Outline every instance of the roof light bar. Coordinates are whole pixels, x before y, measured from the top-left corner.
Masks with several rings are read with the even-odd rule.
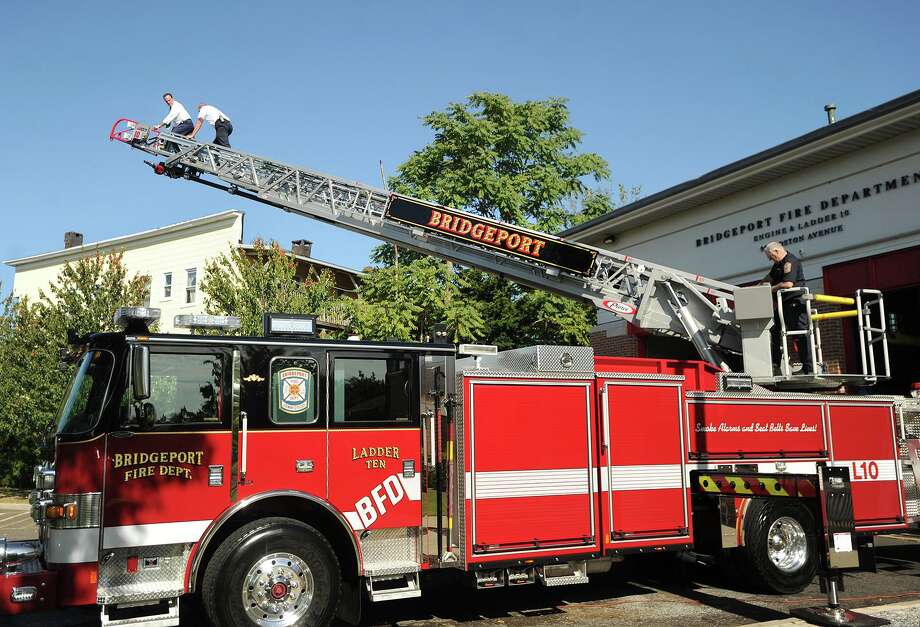
[[[486,355],[495,355],[498,353],[497,346],[493,345],[465,344],[461,344],[458,348],[458,354],[465,355],[481,356]]]
[[[241,324],[239,317],[231,316],[196,314],[183,314],[174,316],[174,326],[178,328],[201,329],[214,329],[228,331],[236,330],[240,328]]]
[[[150,325],[158,321],[161,313],[160,309],[156,308],[142,307],[137,306],[135,307],[126,307],[118,308],[115,313],[113,319],[115,325],[123,331],[128,332],[138,332],[147,333]]]
[[[311,337],[316,335],[316,315],[265,313],[263,316],[263,331],[265,336],[304,336]]]

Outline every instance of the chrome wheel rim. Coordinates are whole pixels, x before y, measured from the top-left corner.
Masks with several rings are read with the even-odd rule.
[[[776,519],[771,525],[767,535],[767,555],[771,562],[781,571],[785,573],[792,573],[802,568],[807,561],[808,553],[808,546],[805,531],[799,522],[792,517],[784,516]]]
[[[301,558],[290,553],[280,552],[263,556],[254,562],[243,579],[242,592],[243,606],[247,615],[255,624],[265,627],[284,627],[295,623],[306,614],[314,597],[314,582],[311,570]]]

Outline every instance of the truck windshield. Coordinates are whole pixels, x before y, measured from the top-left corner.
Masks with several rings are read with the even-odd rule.
[[[103,408],[112,374],[114,359],[111,352],[100,350],[91,350],[84,355],[63,406],[57,430],[57,434],[75,434],[89,431],[97,424]]]

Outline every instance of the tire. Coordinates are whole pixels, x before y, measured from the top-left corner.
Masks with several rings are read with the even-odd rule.
[[[202,583],[202,601],[211,624],[219,627],[284,626],[325,626],[333,621],[341,596],[341,575],[339,563],[329,541],[313,527],[289,518],[276,517],[258,520],[241,527],[223,541],[208,562]]]
[[[801,591],[813,581],[817,566],[816,531],[813,516],[803,504],[792,499],[754,499],[748,509],[744,525],[745,546],[742,551],[742,562],[749,579],[755,587],[779,594],[793,594]]]

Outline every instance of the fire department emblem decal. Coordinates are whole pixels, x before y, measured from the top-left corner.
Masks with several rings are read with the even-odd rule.
[[[287,368],[278,372],[279,383],[278,388],[278,408],[285,412],[292,414],[298,414],[310,408],[311,404],[311,386],[312,373],[300,368]]]

